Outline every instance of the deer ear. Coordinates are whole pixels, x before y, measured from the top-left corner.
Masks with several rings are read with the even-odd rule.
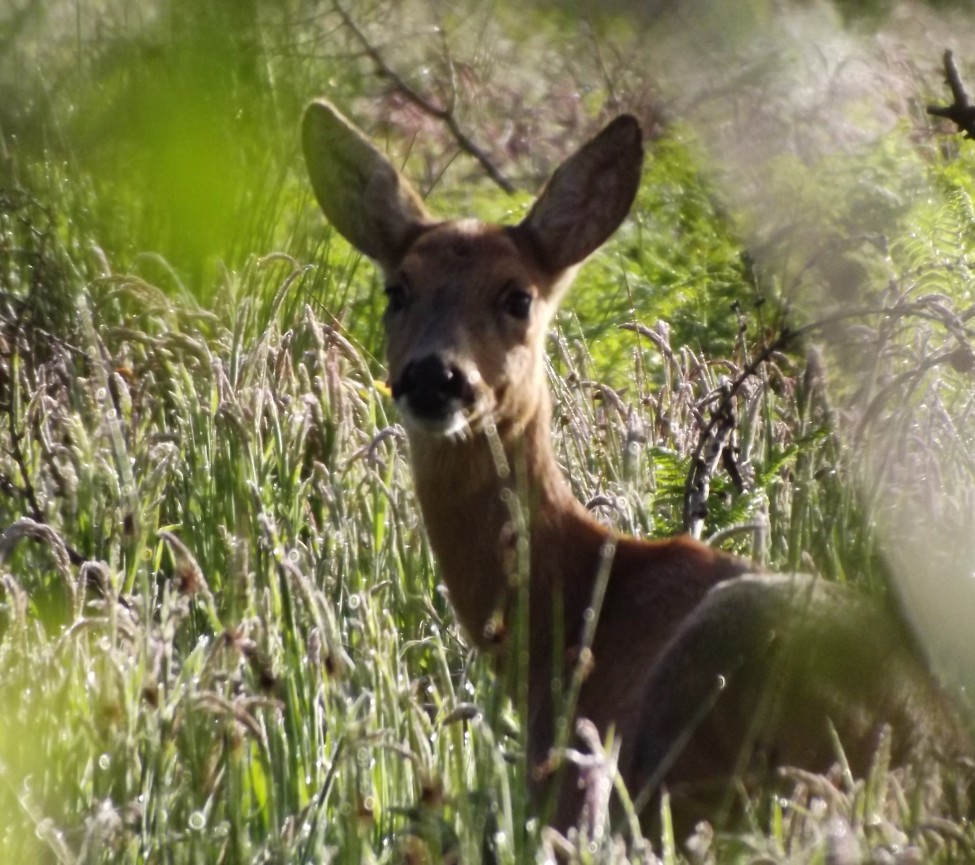
[[[629,211],[639,186],[643,155],[641,130],[635,117],[623,115],[613,121],[558,168],[546,185],[528,215],[517,229],[529,235],[532,244],[542,259],[541,264],[551,273],[557,273],[579,263],[605,242],[621,223]]]
[[[418,234],[433,221],[417,192],[374,145],[328,101],[321,99],[311,103],[305,111],[302,127],[302,142],[306,162],[317,201],[328,220],[356,248],[386,268],[395,267]]]

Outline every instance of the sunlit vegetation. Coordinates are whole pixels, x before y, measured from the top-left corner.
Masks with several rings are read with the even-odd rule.
[[[758,166],[722,159],[735,148],[700,117],[770,103],[777,46],[708,71],[710,89],[690,99],[649,57],[665,55],[669,28],[620,4],[535,3],[316,2],[42,2],[11,0],[0,11],[0,859],[4,862],[524,862],[544,859],[563,840],[583,862],[960,862],[975,858],[975,835],[952,801],[926,801],[879,761],[868,782],[802,776],[792,798],[759,797],[745,824],[728,833],[703,824],[687,843],[667,832],[631,846],[625,822],[598,838],[552,839],[527,801],[518,710],[503,698],[488,661],[471,653],[444,597],[411,494],[407,449],[385,381],[376,272],[324,224],[311,198],[296,137],[306,100],[327,93],[385,145],[441,212],[516,220],[557,160],[619,110],[636,112],[651,139],[643,184],[632,219],[586,266],[550,340],[558,451],[578,496],[623,530],[652,536],[680,531],[686,478],[717,391],[734,388],[737,474],[714,477],[706,536],[769,567],[813,570],[899,605],[953,684],[971,685],[957,636],[970,630],[973,527],[975,147],[925,119],[921,105],[942,98],[940,54],[921,41],[851,61],[881,69],[869,100],[799,105],[826,140],[838,123],[843,147],[782,144]],[[821,8],[847,51],[881,27],[911,32],[887,7],[927,17],[928,5],[876,3]],[[932,4],[963,33],[965,10],[945,1]],[[770,4],[741,0],[742,21],[761,20]],[[452,122],[483,152],[480,162],[459,144]],[[947,597],[955,617],[927,609],[930,597]]]

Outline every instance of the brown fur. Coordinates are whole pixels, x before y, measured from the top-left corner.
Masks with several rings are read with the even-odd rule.
[[[549,396],[544,377],[544,342],[551,319],[580,262],[614,231],[632,203],[639,180],[642,152],[640,130],[633,118],[620,118],[561,166],[521,225],[506,229],[469,220],[438,223],[385,158],[328,103],[318,100],[306,112],[303,141],[314,188],[326,215],[349,241],[378,260],[400,299],[386,313],[388,371],[395,386],[419,360],[430,359],[464,381],[466,403],[440,417],[415,417],[408,393],[398,398],[409,434],[416,490],[427,531],[459,621],[475,645],[497,653],[502,670],[511,662],[507,649],[519,575],[519,552],[527,548],[529,616],[527,751],[533,769],[544,764],[554,740],[558,703],[580,657],[587,667],[576,710],[605,736],[612,727],[622,744],[619,767],[633,794],[652,793],[662,781],[690,804],[712,807],[737,778],[749,778],[786,763],[823,771],[837,758],[831,724],[856,771],[867,771],[883,726],[891,726],[895,762],[920,763],[969,751],[953,708],[905,644],[897,624],[848,590],[802,577],[749,577],[749,565],[688,538],[648,541],[620,536],[595,521],[571,494],[552,451]],[[581,642],[602,575],[605,590],[589,655]],[[571,784],[562,795],[557,822],[573,821],[581,799]],[[506,305],[512,291],[530,295],[530,313],[523,318]],[[460,431],[446,426],[462,416]]]

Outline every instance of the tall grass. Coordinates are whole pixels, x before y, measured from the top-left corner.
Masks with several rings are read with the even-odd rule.
[[[98,47],[97,57],[39,41],[37,50],[97,112],[43,116],[26,97],[2,117],[35,136],[7,149],[0,191],[0,859],[12,862],[526,862],[569,848],[582,861],[860,861],[950,861],[975,856],[975,838],[949,802],[929,802],[879,760],[867,782],[798,775],[795,796],[756,803],[749,826],[729,837],[701,826],[687,845],[665,833],[648,848],[623,846],[621,823],[599,838],[558,838],[540,825],[527,798],[518,707],[508,703],[487,659],[471,654],[443,594],[411,492],[406,444],[383,380],[379,316],[371,268],[321,225],[305,187],[293,137],[300,105],[332,71],[341,97],[370,85],[335,17],[302,5],[282,13],[254,3],[257,17],[191,28],[163,15],[114,12],[118,38],[98,40],[82,6],[67,45]],[[753,266],[687,131],[678,127],[659,142],[632,223],[587,268],[550,341],[557,449],[578,498],[625,531],[657,536],[679,530],[685,478],[714,394],[782,333],[776,286],[793,272]],[[859,493],[861,458],[873,458],[871,430],[904,419],[894,381],[945,407],[942,436],[969,416],[967,280],[973,191],[966,162],[925,154],[927,171],[950,192],[949,205],[904,207],[883,276],[865,269],[880,311],[856,321],[856,346],[871,358],[872,406],[847,398],[861,382],[827,377],[832,357],[786,342],[737,391],[739,490],[726,475],[714,479],[708,530],[720,544],[780,568],[803,567],[883,593],[887,572],[873,501]],[[388,132],[447,209],[504,212],[522,207],[469,177],[440,173],[455,158],[438,126],[426,141],[401,118]],[[503,30],[473,12],[446,35],[477,33],[481,42],[449,45],[455,62],[484,76],[485,105],[459,98],[460,110],[500,129],[509,93],[486,74],[486,47],[509,58]],[[216,39],[232,62],[211,102],[195,93],[175,121],[165,107],[200,70],[177,74],[191,38],[208,50]],[[575,137],[592,123],[584,107],[553,97],[530,156],[493,154],[519,177],[538,174],[566,149],[555,115],[571,103]],[[151,74],[123,61],[126,51],[156,53],[165,72],[143,121],[166,139],[149,146],[141,128],[118,130],[117,107],[137,101]],[[178,122],[206,124],[219,143],[181,154]],[[224,160],[226,173],[195,186],[183,174],[183,154],[204,174]],[[382,12],[365,3],[357,12],[379,34]],[[154,178],[145,169],[164,150],[175,158]],[[388,92],[360,103],[366,114],[392,102]],[[945,363],[909,371],[940,350]],[[235,105],[258,115],[234,126]],[[554,25],[539,17],[538,45]],[[964,462],[965,432],[951,439]],[[408,58],[428,47],[391,47]],[[857,452],[840,445],[852,428]]]

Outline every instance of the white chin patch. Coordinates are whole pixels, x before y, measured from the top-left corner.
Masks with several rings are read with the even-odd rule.
[[[469,428],[467,419],[462,411],[456,411],[442,419],[432,419],[419,416],[414,413],[409,406],[407,399],[397,400],[397,406],[404,424],[407,430],[422,433],[426,435],[451,438],[464,436]]]

